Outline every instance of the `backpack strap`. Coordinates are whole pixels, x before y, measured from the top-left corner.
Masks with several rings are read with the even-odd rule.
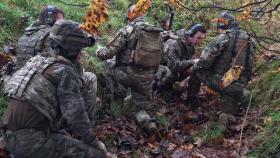
[[[230,41],[228,51],[231,52],[232,57],[235,57],[236,55],[235,49],[238,37],[239,37],[240,33],[240,31],[239,30],[235,30],[233,34],[234,35],[230,37]]]

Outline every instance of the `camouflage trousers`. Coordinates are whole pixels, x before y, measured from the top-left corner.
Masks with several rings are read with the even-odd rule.
[[[202,71],[200,72],[197,71],[192,74],[189,81],[188,94],[190,98],[198,95],[200,88],[201,82],[206,86],[219,93],[220,94],[220,98],[221,108],[222,112],[230,114],[237,114],[239,111],[241,105],[241,101],[243,96],[243,93],[246,88],[245,84],[239,81],[235,81],[227,87],[223,89],[220,88],[220,83],[222,76],[216,74],[212,74],[209,72]]]
[[[24,129],[13,132],[9,131],[5,132],[4,137],[4,141],[7,148],[10,153],[17,158],[106,158],[105,154],[101,151],[82,142],[78,140],[62,134],[60,133],[54,133],[49,131],[47,132],[42,131],[33,129]]]
[[[168,101],[173,101],[178,98],[179,99],[186,100],[187,98],[187,91],[186,87],[188,86],[188,78],[183,78],[186,77],[181,75],[181,78],[173,74],[170,69],[166,66],[160,65],[155,77],[154,91],[162,97],[165,101],[170,102]]]
[[[139,112],[147,114],[146,111],[152,111],[155,105],[152,99],[152,89],[154,77],[157,70],[156,69],[152,69],[146,70],[148,69],[137,68],[126,66],[121,66],[117,67],[113,68],[115,69],[111,69],[111,74],[113,74],[115,78],[119,83],[128,88],[131,88],[131,96],[126,97],[125,100],[125,104],[127,108],[127,112],[128,112],[130,116],[136,116]],[[150,119],[152,118],[150,117],[145,117]],[[147,121],[151,121],[149,120],[144,120]],[[144,122],[143,120],[140,122]]]
[[[97,79],[96,75],[90,72],[84,72],[82,76],[82,82],[83,82],[81,90],[82,95],[86,108],[86,110],[88,114],[89,119],[92,125],[94,126],[95,122],[94,124],[95,111],[96,105],[95,107],[96,102],[97,84]]]
[[[133,105],[135,105],[137,109],[147,109],[147,110],[151,108],[152,100],[152,87],[155,74],[156,70],[152,69],[148,70],[147,69],[137,68],[125,66],[120,66],[111,70],[111,74],[114,74],[114,76],[119,83],[126,87],[131,88],[131,98]]]

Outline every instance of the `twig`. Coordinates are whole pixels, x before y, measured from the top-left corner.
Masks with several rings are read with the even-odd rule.
[[[86,7],[90,4],[85,3],[77,4],[73,4],[67,3],[61,0],[58,0],[58,2],[62,3],[62,4],[71,6],[82,7]]]
[[[242,137],[245,123],[246,119],[247,118],[249,109],[251,104],[253,94],[251,91],[250,99],[246,110],[246,114],[245,115],[242,123],[240,136],[239,141],[239,145],[237,155],[238,153],[237,158],[241,157],[240,156],[240,151],[242,143]]]

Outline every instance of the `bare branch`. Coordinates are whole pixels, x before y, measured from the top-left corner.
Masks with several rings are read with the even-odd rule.
[[[256,41],[259,46],[264,49],[268,51],[279,53],[280,53],[279,51],[273,50],[266,47],[261,43],[260,38],[255,38]],[[249,26],[253,34],[252,36],[254,37],[258,37],[256,35],[256,33],[253,29],[250,23]]]
[[[61,0],[58,0],[58,2],[62,3],[62,4],[71,6],[82,7],[86,7],[90,4],[85,3],[77,4],[73,4],[67,3]]]

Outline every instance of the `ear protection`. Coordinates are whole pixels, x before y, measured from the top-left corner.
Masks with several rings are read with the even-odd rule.
[[[186,33],[187,35],[192,36],[194,34],[198,27],[205,27],[201,24],[196,24],[192,26]]]
[[[47,14],[45,18],[45,23],[49,24],[50,25],[54,24],[55,22],[55,16],[54,11],[55,13],[55,7],[50,5],[48,5],[47,7],[47,11],[46,9]]]

